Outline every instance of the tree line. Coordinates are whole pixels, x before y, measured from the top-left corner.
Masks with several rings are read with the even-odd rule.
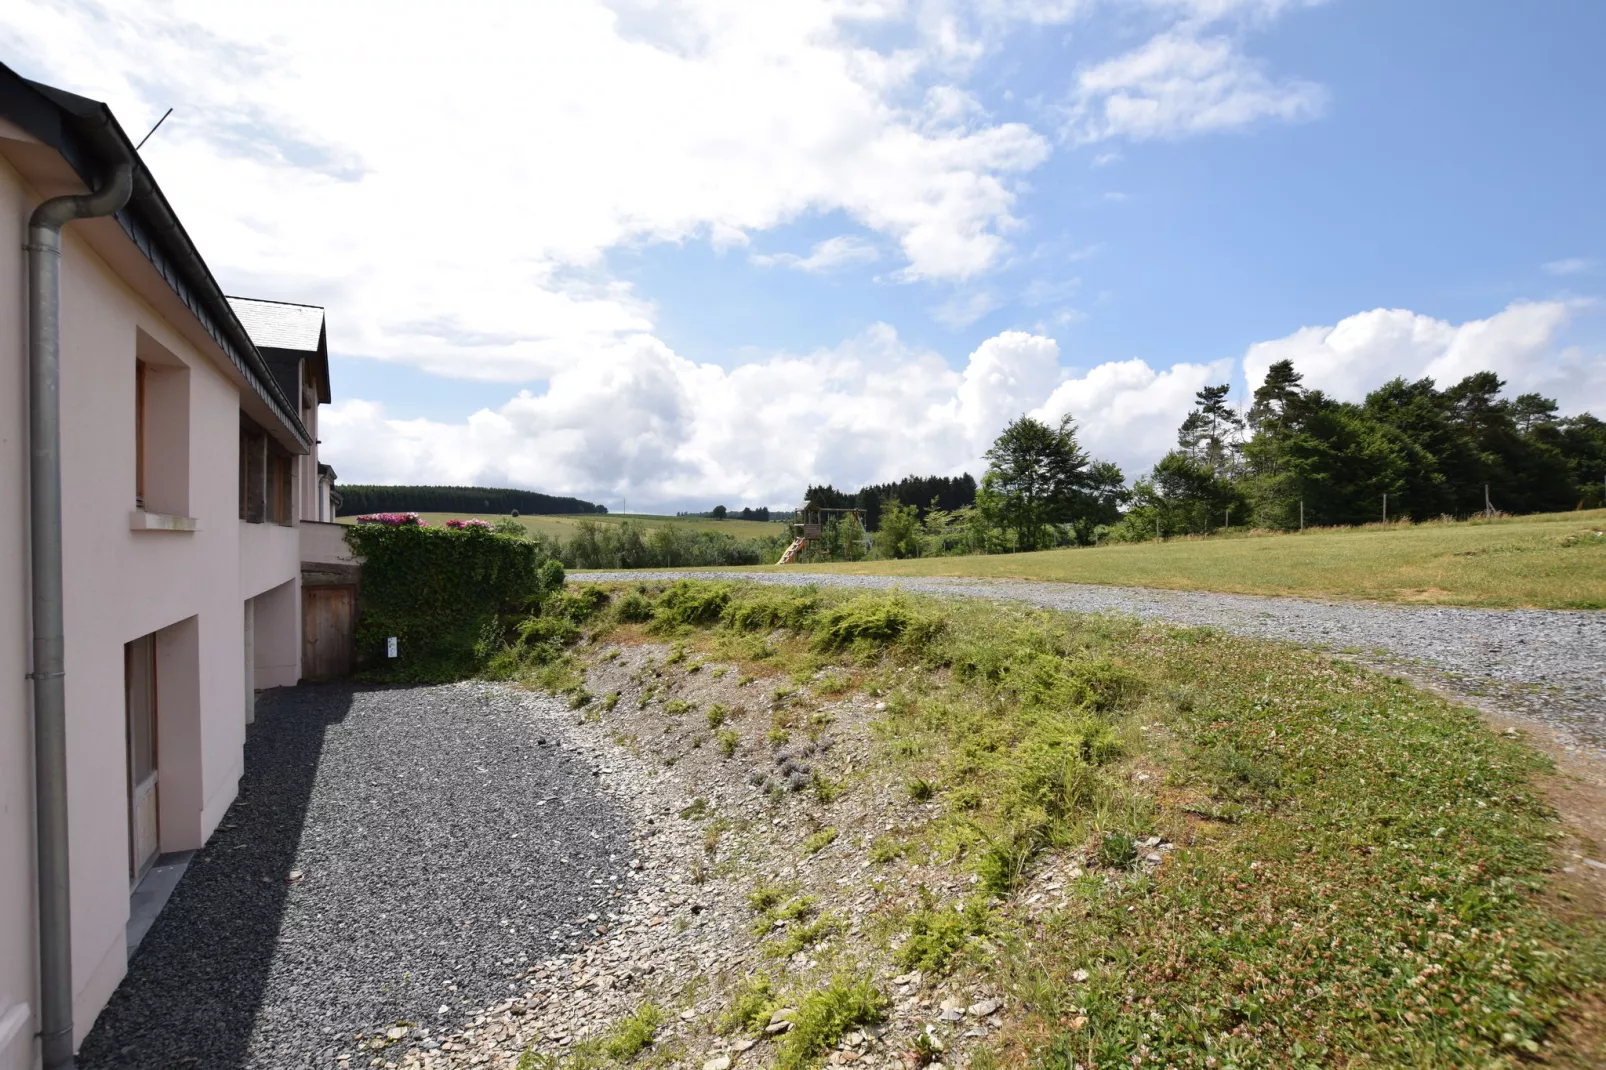
[[[932,481],[909,480],[847,495],[826,486],[809,488],[808,499],[818,504],[867,510],[863,530],[853,515],[832,518],[803,560],[1010,552],[1251,528],[1277,530],[1502,513],[1515,514],[1597,507],[1606,502],[1606,424],[1590,413],[1560,418],[1557,401],[1535,393],[1503,398],[1504,383],[1494,372],[1478,372],[1442,389],[1431,379],[1389,381],[1354,404],[1305,387],[1301,376],[1287,360],[1275,363],[1243,412],[1228,403],[1229,384],[1206,386],[1179,428],[1176,447],[1129,487],[1119,466],[1089,457],[1080,445],[1070,416],[1053,425],[1025,415],[1009,424],[986,453],[987,469],[967,501],[948,507],[936,497],[925,503],[898,494],[904,488],[928,490]]]
[[[841,491],[828,484],[808,486],[803,499],[820,508],[865,510],[866,526],[871,532],[879,530],[883,503],[891,501],[913,505],[923,519],[929,509],[952,511],[974,505],[978,483],[968,472],[957,477],[910,475],[896,482],[869,485],[852,492]]]
[[[739,509],[728,508],[724,505],[717,505],[711,509],[703,512],[681,511],[674,514],[679,517],[706,518],[718,520],[735,519],[768,522],[772,520],[771,509],[767,506],[754,507],[746,506]]]
[[[571,497],[560,497],[521,489],[448,486],[399,486],[342,484],[337,488],[340,496],[338,515],[345,516],[385,512],[449,512],[505,514],[605,514],[609,510],[604,506]]]
[[[1203,388],[1178,432],[1177,446],[1134,484],[1114,537],[1132,539],[1207,532],[1230,525],[1289,531],[1301,526],[1352,525],[1385,520],[1462,518],[1486,512],[1521,514],[1600,506],[1606,477],[1606,423],[1590,414],[1559,418],[1557,401],[1533,392],[1504,399],[1504,382],[1493,372],[1478,372],[1442,389],[1431,379],[1391,379],[1357,403],[1339,401],[1306,386],[1290,360],[1273,364],[1244,412],[1228,405],[1226,384]]]

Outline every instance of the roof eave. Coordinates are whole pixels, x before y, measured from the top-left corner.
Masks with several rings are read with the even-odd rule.
[[[312,441],[294,406],[274,382],[266,364],[228,304],[212,274],[123,129],[105,104],[23,78],[0,62],[0,100],[16,105],[9,118],[58,153],[91,189],[119,156],[134,160],[134,191],[127,205],[114,216],[120,229],[163,279],[209,337],[303,450],[311,451]]]

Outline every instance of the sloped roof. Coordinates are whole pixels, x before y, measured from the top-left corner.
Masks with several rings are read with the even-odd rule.
[[[280,388],[260,351],[224,299],[219,286],[130,140],[106,104],[27,80],[0,62],[0,116],[12,121],[59,154],[90,189],[102,184],[113,166],[126,161],[133,162],[133,190],[128,203],[114,215],[116,224],[164,280],[247,384],[253,404],[261,404],[279,423],[287,437],[286,445],[308,449],[313,445],[296,407]]]
[[[315,306],[244,298],[229,296],[227,300],[255,345],[261,348],[289,349],[313,353],[318,351],[324,323],[324,308]]]

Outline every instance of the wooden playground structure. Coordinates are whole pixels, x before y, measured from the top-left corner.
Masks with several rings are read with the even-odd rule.
[[[777,563],[782,565],[795,562],[812,548],[815,556],[831,557],[821,546],[826,525],[831,518],[852,515],[856,521],[865,550],[865,556],[868,556],[871,540],[866,527],[866,511],[858,508],[828,508],[820,507],[806,500],[794,511],[794,518],[790,526],[794,534],[794,539]]]

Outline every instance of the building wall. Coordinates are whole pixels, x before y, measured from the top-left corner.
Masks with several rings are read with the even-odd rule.
[[[32,737],[28,712],[28,591],[26,366],[18,357],[26,350],[26,323],[15,311],[26,285],[22,248],[25,238],[25,217],[16,201],[16,175],[0,160],[0,250],[0,332],[0,1030],[0,1070],[18,1070],[31,1065],[32,1035],[38,1022],[30,1016],[18,1021],[17,1007],[34,1007],[34,964],[36,960],[33,849]]]
[[[296,528],[238,521],[239,394],[234,384],[108,268],[68,227],[62,266],[62,375],[66,672],[76,1033],[81,1040],[124,973],[129,900],[123,644],[147,634],[157,634],[161,851],[197,848],[210,836],[236,792],[244,742],[245,600],[277,590],[277,602],[296,598],[300,556]],[[30,703],[27,686],[26,293],[22,247],[26,218],[38,199],[7,162],[0,163],[0,263],[0,1023],[17,1004],[35,1005]],[[147,502],[196,518],[195,531],[130,530],[135,490],[135,353],[157,371],[159,403],[170,406],[157,431],[165,483],[154,501],[148,453]],[[294,681],[299,674],[299,612],[262,612],[260,598],[254,624],[258,687]],[[0,1069],[20,1056],[0,1048]],[[275,652],[264,674],[263,648]]]

